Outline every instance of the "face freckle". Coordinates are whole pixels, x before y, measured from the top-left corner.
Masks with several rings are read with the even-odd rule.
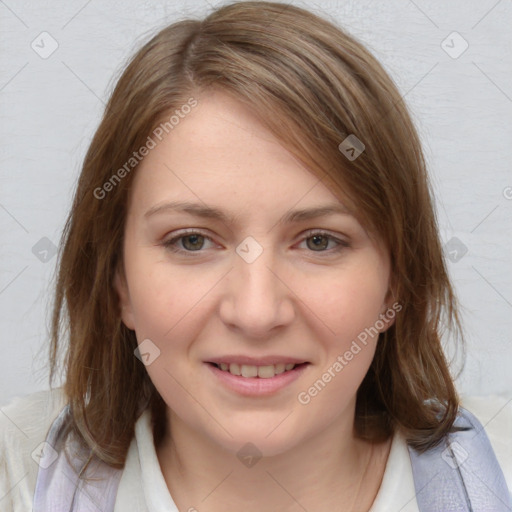
[[[332,365],[351,348],[360,333],[373,326],[387,307],[390,270],[388,253],[370,239],[361,225],[347,212],[324,212],[323,216],[289,215],[291,211],[319,208],[344,208],[341,202],[318,178],[307,170],[260,124],[248,108],[220,91],[199,97],[196,109],[144,158],[136,172],[130,199],[124,242],[124,276],[117,275],[116,284],[121,301],[123,322],[136,333],[139,344],[148,339],[157,348],[158,356],[145,368],[170,410],[170,421],[184,425],[227,449],[236,450],[249,439],[267,454],[279,453],[352,420],[356,392],[367,371],[375,351],[377,336],[370,336],[341,370],[333,374]],[[237,392],[226,385],[211,368],[210,360],[230,356],[261,358],[278,356],[308,362],[296,379],[273,393],[259,397]],[[331,367],[331,379],[306,405],[297,399],[300,393],[308,390]],[[286,422],[282,422],[284,411],[293,411]]]

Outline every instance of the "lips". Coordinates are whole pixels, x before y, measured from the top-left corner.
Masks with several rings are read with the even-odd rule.
[[[249,365],[239,365],[240,369],[241,375],[236,375],[227,370],[221,369],[220,365],[227,365],[227,363],[223,363],[203,362],[213,377],[227,389],[239,395],[250,397],[269,397],[275,394],[289,386],[303,375],[309,366],[309,362],[304,362],[299,364],[287,363],[293,366],[291,370],[276,374],[274,368],[283,365],[286,367],[286,363],[279,363],[276,365],[265,365],[261,366]],[[230,363],[229,368],[238,364],[236,363]],[[255,376],[255,369],[259,373]]]

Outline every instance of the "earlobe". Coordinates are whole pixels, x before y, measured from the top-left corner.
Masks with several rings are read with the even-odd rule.
[[[394,324],[396,312],[392,307],[388,307],[386,306],[381,313],[379,317],[380,321],[381,321],[380,326],[383,327],[379,329],[380,334],[386,331]]]
[[[381,321],[384,325],[378,330],[382,333],[389,329],[393,324],[394,326],[396,316],[402,307],[396,299],[395,293],[391,288],[386,295],[385,301],[379,317]]]
[[[123,322],[128,329],[135,330],[135,325],[132,308],[127,285],[126,280],[119,269],[117,269],[115,274],[114,281],[114,286],[119,298],[119,305],[121,313],[121,318]]]

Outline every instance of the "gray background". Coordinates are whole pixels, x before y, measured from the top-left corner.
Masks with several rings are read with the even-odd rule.
[[[512,4],[509,0],[463,1],[351,1],[331,2],[290,2],[331,18],[364,42],[390,72],[412,112],[423,141],[436,197],[436,204],[449,270],[461,302],[468,347],[466,366],[456,385],[463,394],[512,394],[512,276],[510,223],[512,208],[512,80]],[[28,1],[0,0],[1,51],[0,56],[0,243],[0,405],[14,397],[47,387],[46,357],[51,296],[56,258],[51,250],[58,244],[82,160],[99,120],[108,94],[130,54],[160,28],[185,16],[201,16],[222,2],[120,1]],[[452,340],[446,339],[447,351],[453,356]]]

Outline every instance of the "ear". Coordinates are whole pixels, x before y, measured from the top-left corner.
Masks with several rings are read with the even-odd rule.
[[[382,333],[388,330],[395,322],[396,315],[402,310],[402,305],[397,301],[395,292],[390,288],[386,296],[379,318],[385,326],[378,330]]]
[[[126,279],[123,272],[118,268],[115,273],[114,280],[114,287],[117,292],[119,299],[119,304],[121,312],[121,318],[123,322],[128,329],[135,330],[135,325],[133,312]]]

